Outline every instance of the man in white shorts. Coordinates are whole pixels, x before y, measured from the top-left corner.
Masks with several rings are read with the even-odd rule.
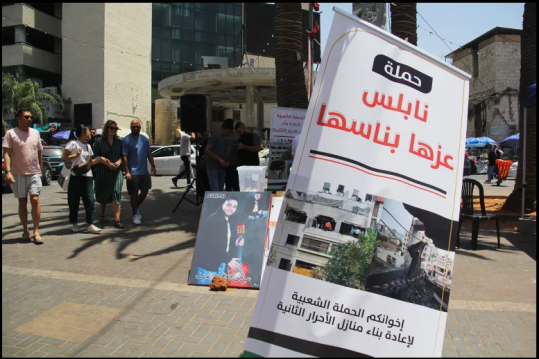
[[[39,233],[39,225],[41,212],[39,200],[42,184],[41,179],[43,166],[42,149],[42,145],[39,132],[35,129],[31,128],[33,117],[29,111],[22,109],[16,112],[17,127],[10,129],[6,132],[2,146],[4,150],[4,161],[6,172],[6,178],[19,202],[19,215],[23,228],[23,232],[22,239],[32,241],[28,225],[28,216],[27,203],[29,194],[32,208],[32,220],[34,225],[33,238],[35,244],[42,244],[43,241]]]

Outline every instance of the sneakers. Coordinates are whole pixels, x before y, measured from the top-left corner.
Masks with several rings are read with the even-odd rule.
[[[173,184],[174,184],[175,187],[177,187],[177,179],[175,178],[173,178],[171,179]]]
[[[141,224],[141,219],[139,215],[137,213],[133,218],[133,223],[136,224]]]
[[[140,215],[140,211],[141,210],[137,209],[137,215],[139,218],[140,221],[142,218],[141,213]]]
[[[102,229],[101,229],[97,227],[93,224],[92,224],[87,227],[86,231],[90,233],[100,233]]]
[[[487,184],[491,183],[491,180],[487,180],[483,183]]]
[[[80,232],[81,230],[80,226],[78,224],[74,223],[72,226],[72,232],[75,233]]]

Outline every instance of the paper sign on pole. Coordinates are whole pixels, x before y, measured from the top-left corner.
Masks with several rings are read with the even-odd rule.
[[[273,243],[252,320],[244,355],[269,357],[278,356],[349,356],[368,357],[389,356],[408,357],[441,356],[451,285],[461,192],[470,76],[384,31],[336,8],[334,18],[318,76],[309,105],[276,227]]]
[[[306,110],[302,109],[275,107],[271,108],[271,124],[270,141],[292,141],[296,135],[300,134],[305,117]]]

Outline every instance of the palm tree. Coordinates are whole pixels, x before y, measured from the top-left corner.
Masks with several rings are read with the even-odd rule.
[[[279,107],[285,107],[307,109],[308,103],[302,54],[303,54],[302,37],[308,34],[302,32],[302,16],[301,3],[275,3],[275,61],[276,73],[277,101]]]
[[[22,82],[18,82],[16,78],[10,73],[2,73],[2,123],[3,129],[7,129],[7,124],[6,120],[10,115],[14,115],[18,109],[24,108],[29,110],[40,124],[45,119],[48,108],[43,104],[47,102],[59,109],[63,109],[62,97],[49,91],[38,92],[39,87],[38,83],[28,78]]]
[[[521,37],[521,57],[520,80],[520,102],[521,104],[519,124],[520,137],[519,148],[523,148],[524,127],[523,118],[523,110],[524,96],[526,88],[536,82],[536,3],[525,3],[523,17],[523,29]],[[527,138],[526,155],[526,190],[525,207],[527,212],[534,210],[534,202],[536,199],[536,108],[527,108],[527,123],[526,134]],[[516,177],[514,190],[507,199],[502,210],[515,211],[520,211],[521,207],[522,189],[522,172],[523,164],[520,159]]]
[[[391,3],[390,9],[391,13],[391,33],[400,38],[405,39],[410,43],[417,46],[417,20],[416,13],[417,3]]]

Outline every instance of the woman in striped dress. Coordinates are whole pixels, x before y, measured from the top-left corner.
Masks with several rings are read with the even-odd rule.
[[[94,145],[94,153],[104,160],[98,165],[95,177],[95,187],[96,201],[101,204],[100,213],[100,218],[101,222],[109,222],[105,214],[106,205],[112,203],[115,216],[115,228],[125,228],[125,225],[121,223],[120,219],[121,207],[121,191],[123,184],[122,159],[122,142],[117,135],[118,127],[116,121],[108,120],[104,126],[101,138],[97,139]]]

